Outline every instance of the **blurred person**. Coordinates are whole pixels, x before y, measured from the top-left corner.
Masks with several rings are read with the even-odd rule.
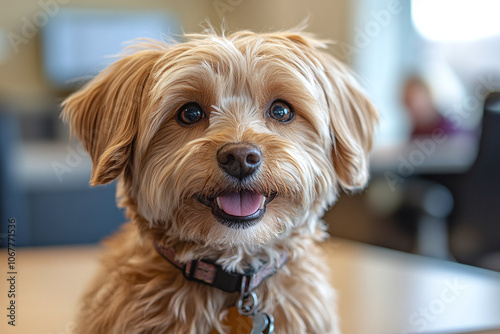
[[[404,86],[403,93],[403,102],[411,122],[411,138],[426,135],[431,135],[435,129],[440,129],[447,133],[456,133],[458,130],[451,121],[439,112],[429,87],[419,76],[410,76],[407,80]]]

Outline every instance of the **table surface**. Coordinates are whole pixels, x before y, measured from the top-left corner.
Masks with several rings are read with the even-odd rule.
[[[500,333],[500,317],[500,273],[485,270],[454,263],[437,260],[343,240],[334,239],[323,245],[331,261],[334,274],[332,280],[338,292],[340,317],[344,334],[437,333],[459,333],[468,331],[489,329],[481,333]],[[9,302],[8,293],[9,287],[7,269],[8,258],[6,249],[0,249],[0,262],[3,269],[0,287],[0,304],[2,311],[0,333],[53,334],[71,334],[74,314],[78,300],[97,267],[97,259],[102,249],[98,246],[75,247],[19,248],[16,254],[16,299],[16,327],[8,326],[7,309]]]

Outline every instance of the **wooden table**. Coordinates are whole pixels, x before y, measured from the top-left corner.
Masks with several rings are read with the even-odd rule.
[[[343,240],[333,240],[324,245],[331,259],[331,264],[335,274],[332,279],[338,291],[340,316],[344,334],[436,333],[458,333],[474,330],[500,328],[500,273],[493,272],[453,263],[430,259]],[[97,267],[97,260],[100,248],[96,246],[78,247],[23,248],[17,250],[16,261],[16,327],[9,326],[6,315],[9,311],[7,253],[7,249],[0,249],[0,260],[2,271],[0,290],[0,306],[1,312],[0,333],[33,334],[71,334],[74,314],[78,299]],[[483,333],[500,333],[500,330],[490,330]]]

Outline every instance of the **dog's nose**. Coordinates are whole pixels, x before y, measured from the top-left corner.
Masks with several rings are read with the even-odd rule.
[[[232,143],[222,146],[217,153],[217,158],[219,166],[228,174],[241,180],[253,174],[261,164],[262,156],[260,149],[256,146],[252,144],[242,142],[244,143]]]

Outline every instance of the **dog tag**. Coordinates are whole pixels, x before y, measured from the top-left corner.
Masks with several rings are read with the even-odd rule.
[[[252,334],[272,334],[274,331],[274,321],[273,317],[268,315],[264,313],[257,313],[252,317],[253,323],[253,327],[251,333]]]
[[[252,320],[250,317],[241,315],[238,311],[236,307],[232,307],[228,309],[228,312],[225,317],[222,324],[231,330],[225,334],[241,334],[250,333],[252,329]],[[214,329],[210,334],[224,334],[220,333]]]

